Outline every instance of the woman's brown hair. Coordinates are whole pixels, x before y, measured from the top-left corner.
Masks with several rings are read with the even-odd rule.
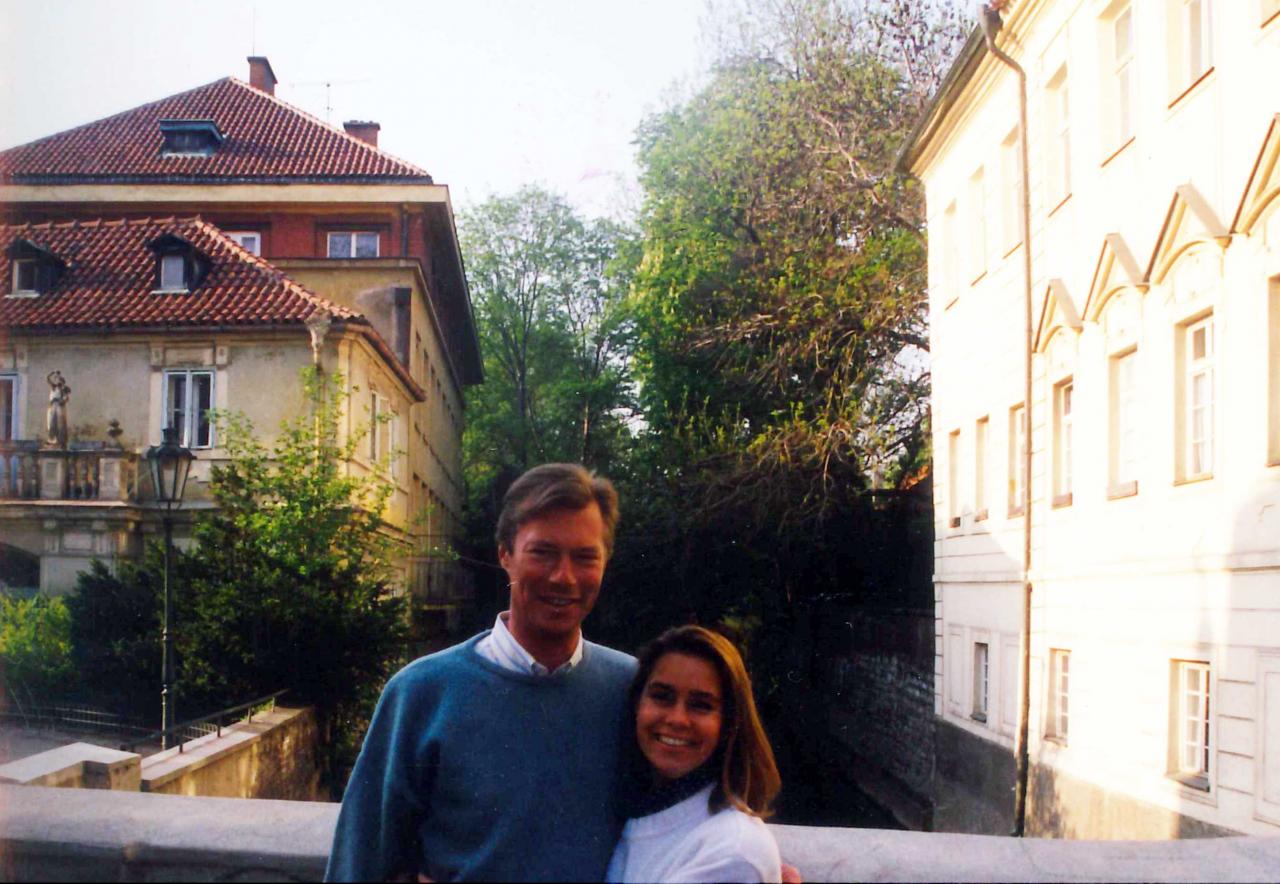
[[[722,697],[721,745],[708,763],[720,763],[720,775],[711,796],[710,806],[713,812],[729,806],[759,817],[772,815],[771,805],[781,786],[774,755],[755,706],[750,680],[741,656],[735,646],[726,638],[703,627],[688,625],[667,630],[642,651],[637,672],[629,691],[629,706],[634,714],[645,687],[659,660],[667,654],[677,653],[708,661],[719,674]]]

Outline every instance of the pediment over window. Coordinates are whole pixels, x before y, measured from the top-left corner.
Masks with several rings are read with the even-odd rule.
[[[1080,315],[1063,281],[1058,278],[1052,278],[1046,287],[1034,347],[1037,352],[1045,352],[1045,347],[1059,329],[1068,329],[1078,333],[1082,327]]]
[[[1110,233],[1105,236],[1085,304],[1083,318],[1089,321],[1096,321],[1106,300],[1118,289],[1128,287],[1143,292],[1148,288],[1141,268],[1121,235],[1117,233]]]
[[[1170,269],[1182,253],[1198,243],[1214,242],[1223,250],[1230,241],[1230,233],[1209,204],[1194,186],[1188,183],[1178,186],[1171,202],[1145,278],[1153,284],[1162,283]]]
[[[194,290],[208,272],[210,264],[208,258],[190,242],[172,233],[163,233],[146,244],[156,255],[154,290],[169,292]]]
[[[1250,234],[1260,217],[1280,194],[1280,113],[1272,119],[1231,228],[1236,232]]]
[[[10,290],[11,294],[18,295],[26,294],[30,295],[46,293],[54,287],[67,266],[66,262],[54,252],[28,239],[18,238],[13,241],[6,251],[11,267],[12,277]]]

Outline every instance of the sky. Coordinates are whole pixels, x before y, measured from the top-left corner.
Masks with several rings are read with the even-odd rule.
[[[706,13],[702,0],[432,0],[351,2],[276,0],[0,0],[0,149],[20,144],[228,76],[248,81],[247,55],[266,55],[279,81],[276,96],[337,126],[349,119],[378,121],[380,147],[428,171],[438,183],[449,185],[455,208],[464,208],[527,183],[540,183],[564,195],[584,214],[621,217],[637,203],[632,139],[638,122],[696,84],[710,58],[699,28]]]

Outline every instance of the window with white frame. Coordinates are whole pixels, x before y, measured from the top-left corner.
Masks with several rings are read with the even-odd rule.
[[[34,259],[13,259],[12,264],[12,280],[11,293],[16,294],[35,294],[38,290],[38,278],[39,272],[38,261]]]
[[[389,400],[376,392],[371,392],[369,402],[370,416],[369,439],[369,458],[371,463],[375,463],[389,452],[390,448],[387,444],[387,435],[385,429],[389,411]]]
[[[1212,752],[1210,721],[1211,670],[1208,661],[1174,660],[1172,677],[1174,693],[1171,704],[1173,714],[1171,724],[1171,772],[1186,785],[1208,791]]]
[[[1026,435],[1026,411],[1023,403],[1010,408],[1008,428],[1008,502],[1009,516],[1021,515],[1026,501],[1024,466],[1027,440]]]
[[[1210,315],[1186,325],[1181,330],[1183,364],[1182,401],[1183,440],[1182,445],[1182,478],[1193,478],[1210,475],[1213,471],[1214,453],[1214,416],[1215,394],[1214,371],[1214,318]]]
[[[1109,142],[1104,145],[1105,152],[1110,153],[1125,144],[1134,134],[1136,110],[1136,67],[1134,63],[1134,31],[1132,9],[1127,3],[1113,10],[1112,15],[1104,21],[1104,45],[1109,46],[1109,68],[1110,94],[1107,102],[1110,120],[1105,131]]]
[[[1126,496],[1137,492],[1139,456],[1139,404],[1137,374],[1137,350],[1132,349],[1111,357],[1109,366],[1110,382],[1110,484],[1109,495],[1114,496]]]
[[[371,258],[379,256],[379,236],[378,232],[360,231],[341,231],[328,233],[327,248],[327,255],[331,258]]]
[[[214,374],[211,370],[165,370],[164,375],[164,426],[178,428],[179,443],[188,448],[208,448],[214,444],[214,432],[209,413],[213,406]]]
[[[18,439],[18,388],[19,380],[17,374],[5,373],[0,373],[0,441],[12,441]]]
[[[943,305],[949,305],[959,296],[959,237],[956,202],[953,200],[947,207],[943,214],[942,235],[942,278],[945,289],[942,300]]]
[[[1070,651],[1061,649],[1050,649],[1049,684],[1047,707],[1046,737],[1057,742],[1067,743],[1069,727],[1069,699]]]
[[[971,284],[977,281],[987,270],[987,234],[984,166],[980,166],[970,177],[968,187],[968,246],[966,251],[968,264],[968,277]]]
[[[1046,136],[1047,179],[1049,191],[1049,205],[1052,210],[1071,194],[1070,105],[1068,87],[1068,71],[1064,63],[1050,79],[1045,90],[1047,131]]]
[[[188,262],[186,256],[181,254],[165,254],[160,257],[160,290],[165,291],[184,291],[188,289],[188,280],[187,276]]]
[[[959,527],[961,523],[960,484],[960,430],[950,432],[948,439],[948,498],[949,527]]]
[[[984,723],[987,719],[989,702],[989,642],[975,642],[973,648],[973,705],[971,717]]]
[[[974,491],[975,521],[980,521],[986,519],[988,515],[987,484],[988,480],[988,470],[987,466],[989,442],[989,418],[985,416],[976,421],[974,442],[975,450]]]
[[[257,256],[261,256],[261,233],[254,231],[230,231],[225,234],[229,238],[251,254]]]
[[[1054,474],[1054,498],[1053,502],[1055,506],[1069,505],[1072,501],[1073,478],[1072,473],[1073,443],[1073,381],[1068,379],[1055,385],[1053,398]]]
[[[1000,151],[1001,165],[1001,209],[1003,245],[1006,252],[1012,251],[1022,239],[1021,211],[1022,207],[1022,189],[1021,156],[1018,127],[1014,127],[1003,140]]]
[[[1172,26],[1177,36],[1177,51],[1174,56],[1179,67],[1175,72],[1174,90],[1176,95],[1184,91],[1196,82],[1214,66],[1212,25],[1213,17],[1213,0],[1174,0],[1176,8]]]

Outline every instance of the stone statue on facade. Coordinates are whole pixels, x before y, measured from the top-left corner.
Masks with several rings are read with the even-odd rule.
[[[54,370],[48,374],[47,380],[51,388],[46,419],[46,446],[62,449],[67,448],[68,430],[67,407],[71,391],[60,371]]]

